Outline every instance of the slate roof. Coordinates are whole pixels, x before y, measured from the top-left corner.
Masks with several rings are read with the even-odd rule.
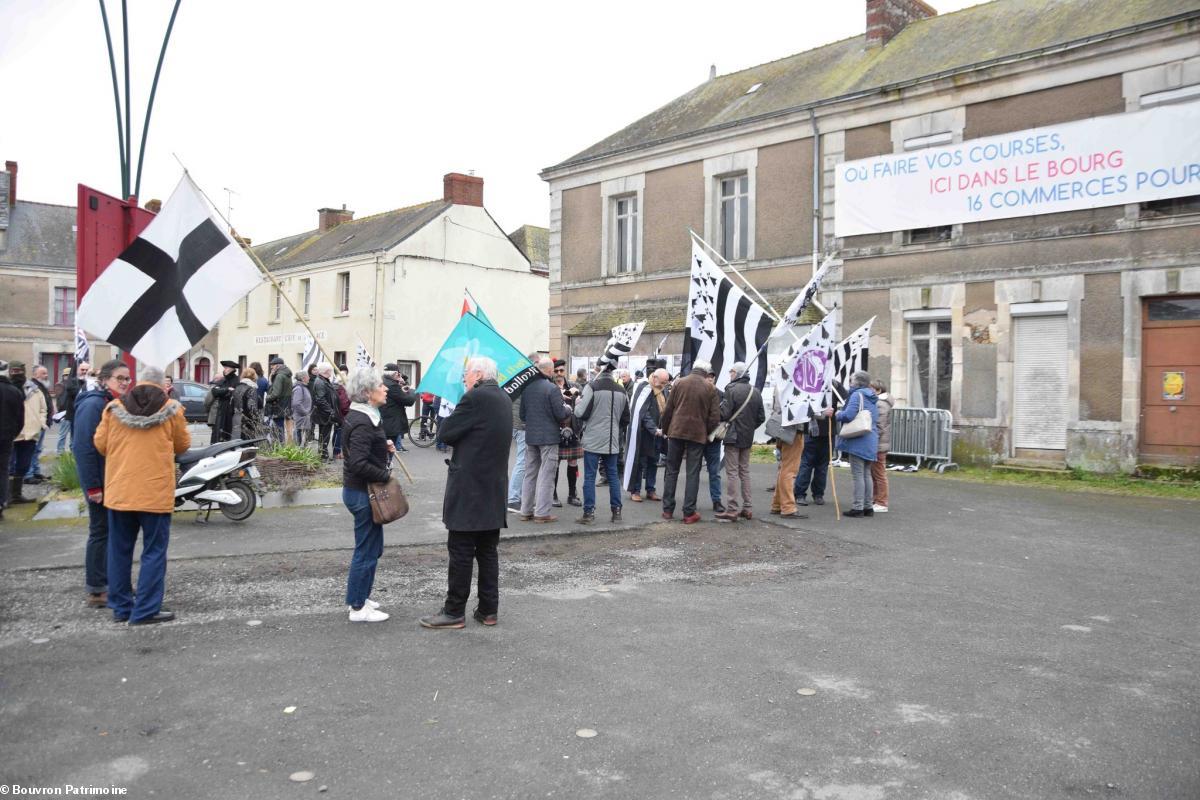
[[[19,200],[8,211],[8,225],[5,245],[0,251],[0,265],[31,266],[70,269],[73,273],[76,268],[76,207],[56,205]]]
[[[599,310],[591,313],[567,332],[569,336],[609,335],[612,328],[618,325],[647,319],[644,333],[670,333],[685,330],[686,299],[681,298],[676,301],[666,301],[643,307],[635,306]],[[764,296],[778,315],[782,315],[799,291],[798,287],[795,291],[779,292],[765,292]],[[812,325],[820,321],[824,315],[814,306],[810,305],[801,316],[799,321],[801,325]]]
[[[878,92],[887,87],[958,71],[983,63],[1017,57],[1050,47],[1173,18],[1178,19],[1200,16],[1200,0],[995,0],[989,3],[907,24],[886,46],[867,48],[864,34],[707,81],[643,118],[546,171],[576,165],[604,156],[746,123],[857,94]],[[762,84],[755,92],[746,94],[756,84]]]
[[[354,255],[385,250],[403,241],[450,208],[451,204],[440,199],[345,222],[322,235],[317,229],[254,246],[254,251],[270,270],[282,270]]]
[[[547,271],[549,262],[549,232],[548,228],[530,225],[525,225],[508,234],[508,237],[530,262],[533,269],[537,271]]]

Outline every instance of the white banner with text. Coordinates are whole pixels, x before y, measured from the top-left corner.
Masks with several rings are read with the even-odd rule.
[[[836,167],[835,235],[841,237],[1119,205],[1200,194],[1200,101],[968,140],[962,143],[845,162]]]

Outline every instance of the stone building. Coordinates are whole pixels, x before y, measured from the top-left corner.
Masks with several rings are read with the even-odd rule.
[[[443,198],[358,219],[345,207],[318,210],[318,228],[253,247],[255,252],[281,284],[282,292],[265,282],[221,318],[218,358],[265,364],[279,354],[294,371],[300,364],[307,332],[283,297],[285,292],[330,356],[338,362],[353,365],[358,341],[362,341],[377,363],[397,362],[415,385],[460,317],[467,289],[500,332],[524,352],[547,349],[547,277],[536,269],[517,242],[506,235],[483,206],[483,178],[451,172],[444,176]]]
[[[667,334],[666,353],[681,353],[691,228],[720,250],[778,309],[808,279],[818,258],[835,252],[837,260],[820,296],[822,305],[840,310],[842,335],[873,317],[870,372],[885,379],[902,404],[949,409],[959,432],[959,456],[989,460],[1029,458],[1099,470],[1131,470],[1141,461],[1200,462],[1200,146],[1194,119],[1200,112],[1200,0],[999,0],[941,16],[921,0],[867,0],[865,34],[708,81],[541,174],[550,187],[550,339],[554,350],[589,355],[613,318],[658,320],[638,346],[653,347]],[[1159,149],[1177,160],[1152,173],[1147,188],[1121,187],[1121,151],[1101,149],[1094,176],[1066,175],[1084,168],[1038,155],[1043,171],[1065,171],[1061,183],[1046,184],[1022,216],[1019,173],[969,174],[965,181],[1006,181],[949,208],[937,198],[961,188],[928,181],[922,197],[891,191],[860,192],[848,182],[862,169],[897,170],[1000,141],[998,158],[1016,158],[1011,141],[1040,143],[1041,130],[1100,140],[1118,128],[1136,150]]]
[[[0,177],[0,334],[0,358],[23,360],[29,368],[36,364],[45,365],[56,380],[63,369],[74,366],[74,323],[76,306],[76,207],[34,202],[18,197],[18,163],[8,160]],[[108,345],[97,341],[93,346],[93,362],[107,360],[111,351]]]

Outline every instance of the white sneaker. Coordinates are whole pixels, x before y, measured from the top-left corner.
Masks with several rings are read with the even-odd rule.
[[[873,511],[880,513],[884,513],[888,512],[888,508],[886,505],[874,504],[873,507]]]
[[[388,619],[389,615],[365,604],[360,610],[349,610],[349,622],[381,622]]]

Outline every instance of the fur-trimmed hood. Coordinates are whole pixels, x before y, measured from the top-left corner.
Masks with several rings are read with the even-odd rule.
[[[181,404],[174,400],[169,400],[156,411],[148,413],[133,413],[141,408],[130,409],[120,400],[115,400],[107,406],[117,421],[128,427],[138,429],[149,429],[166,423],[177,414]],[[127,396],[126,401],[132,399]]]

